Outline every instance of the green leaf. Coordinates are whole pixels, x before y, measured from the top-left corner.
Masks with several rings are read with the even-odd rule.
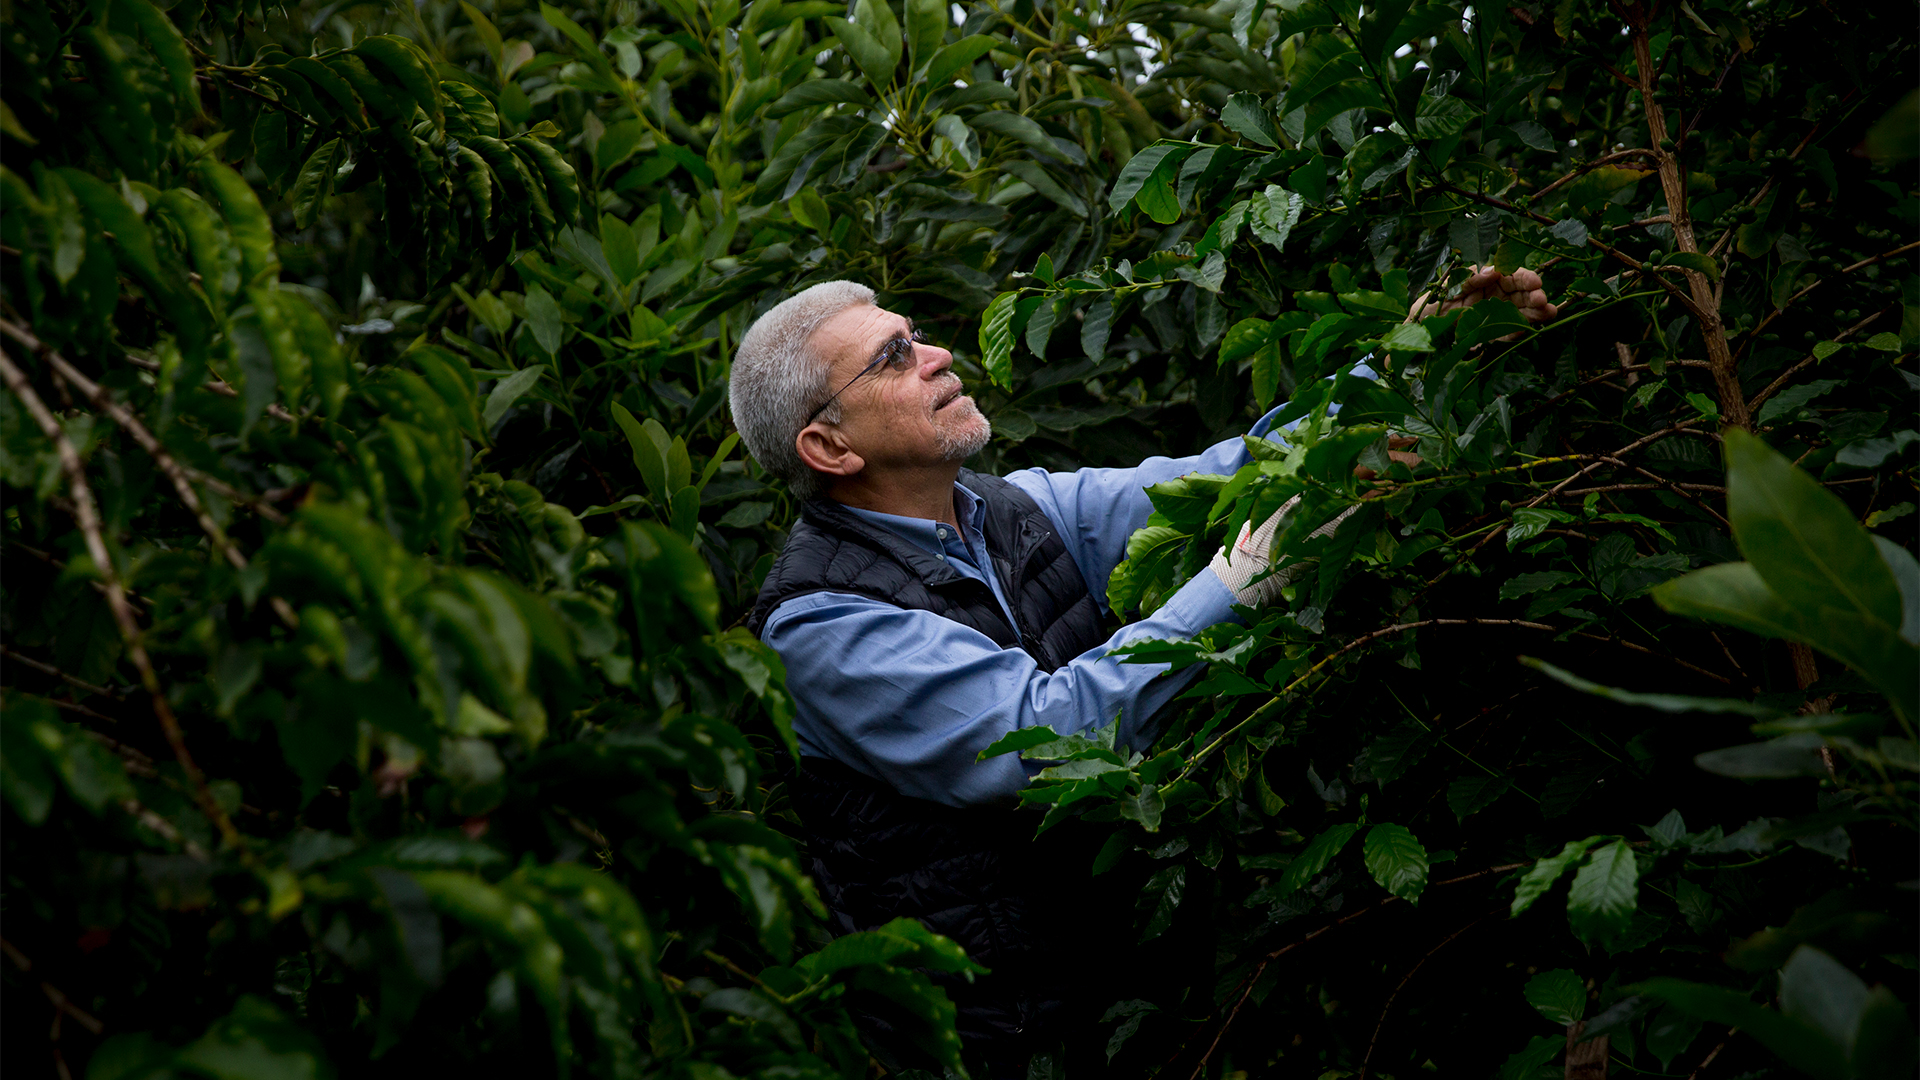
[[[1694,697],[1683,695],[1638,693],[1594,683],[1538,659],[1522,656],[1519,661],[1576,690],[1628,704],[1671,713],[1702,712],[1732,713],[1766,720],[1781,716],[1781,710],[1735,699]],[[1544,574],[1521,577],[1549,576]]]
[[[195,76],[195,67],[188,45],[172,21],[158,8],[147,0],[115,0],[114,7],[116,19],[123,19],[137,27],[165,72],[177,105],[187,107],[195,115],[201,111],[199,91]]]
[[[1422,323],[1401,323],[1381,339],[1381,348],[1390,353],[1421,352],[1433,352],[1434,348],[1430,333]]]
[[[1035,120],[1019,113],[1002,110],[993,110],[975,114],[967,119],[973,129],[1012,139],[1041,154],[1062,162],[1071,162],[1069,156],[1045,131]]]
[[[1429,870],[1426,850],[1412,833],[1401,825],[1379,824],[1369,828],[1363,847],[1366,867],[1375,880],[1392,895],[1416,903],[1427,883]]]
[[[1186,883],[1186,866],[1180,862],[1156,872],[1143,889],[1143,898],[1154,898],[1153,908],[1140,939],[1142,943],[1157,938],[1169,928],[1176,910],[1184,899]]]
[[[1280,142],[1270,113],[1257,94],[1243,91],[1231,95],[1221,110],[1221,123],[1240,136],[1269,148],[1279,149]]]
[[[267,1077],[285,1077],[303,1080],[331,1080],[336,1075],[319,1039],[267,1002],[250,994],[242,995],[229,1013],[212,1024],[204,1035],[178,1052],[178,1063],[217,1080],[262,1080]]]
[[[1846,1048],[1818,1028],[1752,1002],[1744,992],[1660,976],[1637,985],[1631,989],[1667,1003],[1704,1020],[1739,1028],[1796,1068],[1820,1080],[1846,1080],[1854,1074],[1848,1065]]]
[[[906,35],[910,69],[916,72],[927,66],[940,49],[950,22],[946,0],[905,0]]]
[[[1900,592],[1891,572],[1874,547],[1871,539],[1840,499],[1755,436],[1735,429],[1726,433],[1729,518],[1742,551],[1769,589],[1805,617],[1818,618],[1816,613],[1831,606],[1894,628],[1901,623]]]
[[[1675,266],[1707,276],[1709,280],[1717,282],[1720,277],[1720,267],[1717,261],[1709,256],[1701,253],[1677,252],[1668,255],[1660,262],[1662,267]]]
[[[1695,762],[1703,770],[1721,775],[1752,779],[1827,775],[1827,768],[1819,753],[1826,740],[1812,731],[1784,735],[1768,742],[1749,744],[1705,752],[1696,756]]]
[[[996,296],[982,315],[978,339],[982,357],[982,365],[994,384],[1007,388],[1011,388],[1011,358],[1013,346],[1011,323],[1019,296],[1018,292],[1005,292]]]
[[[1638,864],[1633,851],[1623,839],[1593,849],[1575,875],[1568,893],[1568,919],[1576,935],[1589,944],[1613,945],[1625,934],[1637,905]]]
[[[514,373],[496,382],[487,399],[482,416],[482,422],[485,428],[490,431],[518,399],[534,386],[545,369],[545,365],[536,364]]]
[[[403,89],[437,127],[444,127],[445,119],[430,61],[409,41],[393,35],[377,35],[359,40],[352,51],[384,69]],[[543,3],[543,11],[551,8]]]
[[[1334,826],[1319,834],[1298,857],[1288,865],[1279,884],[1278,895],[1284,898],[1310,883],[1332,860],[1360,829],[1359,824],[1343,823]]]
[[[1036,161],[1016,159],[1003,164],[1005,171],[1021,179],[1051,201],[1081,217],[1085,217],[1089,211],[1085,201],[1063,187]]]
[[[1145,148],[1132,156],[1121,169],[1108,196],[1109,210],[1116,214],[1135,199],[1143,186],[1169,157],[1174,157],[1176,161],[1183,160],[1194,148],[1188,144],[1161,142]]]
[[[1000,44],[1000,40],[986,35],[974,34],[965,37],[940,49],[928,63],[925,77],[927,86],[936,88],[948,85],[963,71],[970,69],[974,62]]]
[[[1568,969],[1555,969],[1534,975],[1525,986],[1523,992],[1527,1001],[1550,1022],[1564,1026],[1570,1025],[1583,1018],[1587,999],[1586,989],[1579,977]]]
[[[1584,857],[1590,848],[1607,838],[1603,836],[1593,836],[1582,840],[1568,842],[1558,854],[1538,860],[1517,883],[1515,896],[1509,915],[1518,916],[1549,890],[1562,874],[1574,863]]]
[[[866,107],[872,104],[872,97],[866,90],[854,82],[837,79],[816,79],[800,83],[768,107],[767,116],[778,119],[807,108],[829,103],[843,103]]]
[[[1114,301],[1111,294],[1103,294],[1086,309],[1080,331],[1081,344],[1085,357],[1096,360],[1104,359],[1114,314]]]
[[[310,227],[318,214],[331,190],[334,174],[339,164],[343,141],[336,138],[326,142],[310,154],[300,170],[288,198],[296,225],[301,228]]]
[[[898,57],[891,56],[887,47],[865,27],[843,18],[829,17],[824,20],[875,90],[883,92],[891,86],[893,79],[893,69]]]

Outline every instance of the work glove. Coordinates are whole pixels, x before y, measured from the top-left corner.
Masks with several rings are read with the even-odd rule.
[[[1238,539],[1231,545],[1223,546],[1211,561],[1210,568],[1235,597],[1237,603],[1246,606],[1263,606],[1279,598],[1283,589],[1301,576],[1316,563],[1317,559],[1300,560],[1267,574],[1273,566],[1272,547],[1275,534],[1283,518],[1298,505],[1300,497],[1295,495],[1255,529],[1250,522],[1243,526]],[[1350,507],[1312,533],[1311,537],[1331,535],[1357,507]]]

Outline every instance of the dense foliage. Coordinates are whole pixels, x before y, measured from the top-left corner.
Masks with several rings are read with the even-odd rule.
[[[1105,841],[1091,867],[1133,917],[1126,936],[1083,940],[1087,1020],[1035,1075],[1903,1075],[1914,1070],[1916,815],[1915,347],[1920,347],[1914,26],[1890,5],[1683,3],[1118,3],[766,0],[247,5],[224,0],[9,4],[0,73],[0,419],[6,1063],[90,1077],[383,1075],[472,1065],[595,1076],[863,1075],[849,1004],[891,1010],[938,1065],[960,1065],[948,1001],[927,975],[972,965],[912,923],[827,943],[781,795],[793,712],[777,659],[737,625],[795,512],[790,497],[739,454],[723,408],[730,351],[757,313],[805,281],[856,277],[955,350],[998,434],[983,467],[1122,465],[1236,436],[1274,402],[1302,424],[1238,475],[1167,483],[1105,594],[1118,619],[1153,607],[1243,521],[1301,495],[1281,550],[1315,562],[1279,606],[1191,642],[1138,645],[1139,660],[1209,666],[1150,748],[1034,732],[1001,746],[1059,762],[1027,792],[1036,831],[1070,818]],[[1420,294],[1444,295],[1476,264],[1541,269],[1563,317],[1534,331],[1498,302],[1407,321]]]

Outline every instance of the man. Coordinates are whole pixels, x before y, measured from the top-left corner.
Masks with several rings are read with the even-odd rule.
[[[1067,997],[1040,944],[1047,932],[1069,932],[1085,917],[1055,891],[1078,867],[1048,866],[1027,822],[1006,813],[1030,772],[1014,754],[977,762],[978,752],[1014,729],[1043,725],[1067,735],[1118,722],[1119,741],[1144,749],[1154,716],[1200,669],[1169,675],[1164,666],[1122,664],[1107,653],[1135,639],[1187,637],[1276,597],[1287,575],[1268,575],[1273,521],[1248,532],[1145,619],[1110,634],[1104,623],[1105,583],[1151,512],[1144,487],[1193,472],[1232,473],[1249,459],[1239,438],[1187,458],[1151,458],[1132,469],[1022,470],[999,479],[960,468],[989,439],[991,427],[951,370],[952,355],[922,338],[909,319],[874,306],[872,290],[849,281],[816,284],[769,310],[743,337],[733,369],[730,400],[736,425],[753,457],[803,499],[801,518],[764,584],[748,625],[784,659],[804,766],[793,787],[816,879],[840,932],[871,928],[899,916],[917,917],[994,971],[974,986],[952,985],[963,1042],[995,1075],[1023,1073],[1027,1054],[1048,1047]],[[1495,294],[1511,300],[1534,322],[1553,317],[1536,275],[1524,270],[1504,278],[1492,269],[1477,272],[1447,308]],[[868,1029],[887,1053],[888,1024],[876,1014]],[[1272,412],[1249,432],[1267,436]]]

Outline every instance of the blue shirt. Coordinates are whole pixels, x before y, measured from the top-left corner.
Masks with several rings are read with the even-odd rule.
[[[958,807],[1005,803],[1027,784],[1029,769],[1015,754],[976,762],[977,753],[1013,730],[1046,724],[1061,735],[1085,732],[1119,720],[1118,740],[1139,748],[1150,743],[1152,715],[1194,679],[1202,664],[1169,675],[1167,665],[1124,664],[1107,653],[1137,639],[1181,639],[1234,617],[1232,595],[1210,570],[1203,570],[1150,615],[1049,674],[1024,649],[1003,647],[978,631],[926,610],[909,610],[855,594],[823,592],[794,597],[775,608],[762,630],[762,639],[782,657],[796,704],[794,728],[803,754],[835,760],[911,796]],[[1150,458],[1135,468],[1054,473],[1038,468],[1013,472],[1004,478],[1036,501],[1065,543],[1096,603],[1106,605],[1106,584],[1132,533],[1144,526],[1153,510],[1143,488],[1193,472],[1231,474],[1250,459],[1244,443],[1235,437],[1188,458]],[[960,531],[933,521],[848,508],[942,559],[964,576],[984,581],[1007,608],[979,529],[985,507],[974,493],[954,485]],[[1254,425],[1249,434],[1265,438],[1278,408]]]

